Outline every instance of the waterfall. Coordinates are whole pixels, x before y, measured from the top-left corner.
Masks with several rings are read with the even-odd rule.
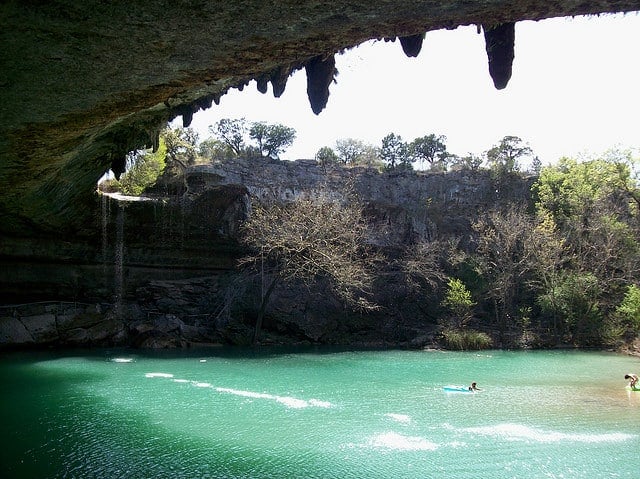
[[[124,256],[124,223],[125,219],[124,208],[123,204],[118,204],[118,207],[116,219],[116,239],[114,253],[114,310],[117,317],[122,318],[122,306],[124,297],[124,276],[123,272]]]

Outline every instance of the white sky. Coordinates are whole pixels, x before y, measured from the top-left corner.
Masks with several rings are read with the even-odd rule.
[[[563,156],[575,157],[583,153],[599,153],[611,147],[640,147],[640,63],[638,59],[640,43],[640,14],[632,14],[545,20],[540,22],[521,22],[516,25],[515,58],[512,77],[505,90],[496,90],[489,75],[483,35],[477,34],[475,26],[428,32],[418,58],[406,58],[398,42],[368,42],[335,58],[340,75],[331,87],[327,108],[317,116],[312,113],[306,94],[306,76],[303,69],[290,77],[284,94],[278,99],[273,98],[270,85],[267,94],[259,94],[253,81],[241,92],[234,89],[222,97],[220,105],[195,114],[191,126],[199,132],[201,140],[209,136],[208,127],[223,117],[284,124],[297,130],[296,142],[280,157],[284,159],[313,158],[320,146],[334,147],[336,139],[353,138],[378,146],[388,133],[400,134],[405,142],[432,133],[446,135],[448,152],[462,155],[483,153],[507,135],[518,136],[528,143],[544,163],[553,163]]]

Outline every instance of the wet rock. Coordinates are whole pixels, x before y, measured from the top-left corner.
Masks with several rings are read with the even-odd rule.
[[[31,344],[35,342],[32,336],[21,321],[16,318],[4,316],[6,317],[0,317],[0,346],[11,346]]]

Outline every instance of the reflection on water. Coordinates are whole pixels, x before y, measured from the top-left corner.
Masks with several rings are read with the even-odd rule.
[[[352,477],[408,478],[425,477],[635,477],[635,462],[640,446],[640,394],[624,390],[623,374],[638,367],[638,359],[612,354],[572,352],[493,352],[480,354],[407,351],[360,351],[315,350],[299,351],[222,350],[193,352],[186,356],[173,352],[153,354],[110,352],[5,355],[0,361],[3,392],[0,401],[2,436],[8,440],[0,451],[0,477],[209,477],[213,478]],[[448,384],[467,384],[475,380],[483,390],[476,394],[446,394],[442,387]]]

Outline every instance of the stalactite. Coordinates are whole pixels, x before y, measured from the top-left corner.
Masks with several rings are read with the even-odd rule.
[[[112,159],[110,167],[115,176],[116,180],[119,180],[121,175],[125,172],[126,168],[126,155],[114,154],[116,155],[112,155]]]
[[[266,93],[268,89],[269,76],[265,74],[260,76],[256,79],[257,86],[257,90],[261,93]]]
[[[405,54],[409,57],[417,57],[421,50],[425,35],[423,32],[422,34],[400,37],[399,38],[402,48]]]
[[[194,112],[188,105],[186,106],[185,106],[182,113],[183,123],[183,127],[185,128],[189,127],[192,121]]]
[[[272,72],[270,79],[272,84],[272,88],[274,97],[278,98],[284,93],[286,86],[288,78],[291,72],[290,68],[280,66]]]
[[[217,93],[214,93],[213,96],[213,101],[215,105],[219,105],[220,104],[221,94]]]
[[[335,60],[334,55],[329,55],[328,57],[322,56],[313,57],[305,66],[307,78],[307,92],[311,107],[313,112],[317,115],[323,110],[327,103],[329,95],[329,87],[334,78],[337,73],[335,66]]]
[[[496,89],[503,89],[507,86],[512,74],[512,66],[514,58],[515,30],[515,22],[509,22],[489,27],[483,25],[486,46],[486,50],[488,58],[489,71]]]
[[[198,100],[197,103],[201,109],[205,110],[211,107],[212,105],[213,100],[213,96],[214,95],[210,94]]]

